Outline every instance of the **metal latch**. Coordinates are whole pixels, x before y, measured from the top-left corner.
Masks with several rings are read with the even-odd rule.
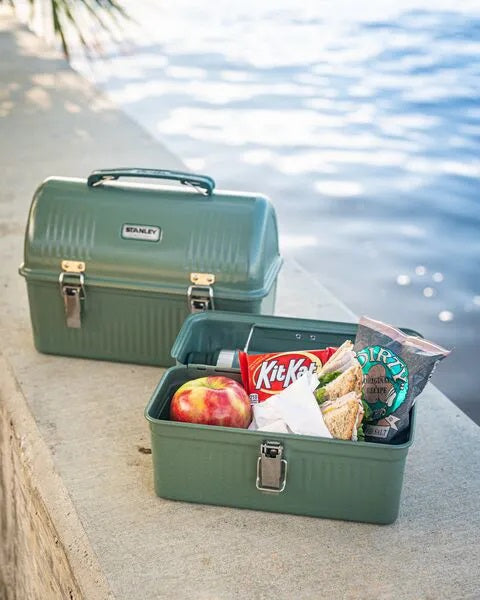
[[[283,457],[283,446],[280,442],[272,441],[266,441],[260,445],[260,455],[257,461],[257,469],[256,486],[257,490],[278,493],[284,491],[286,485],[287,471],[287,462]]]
[[[193,285],[190,285],[187,292],[189,307],[191,312],[201,312],[210,309],[214,309],[213,289],[212,286],[215,281],[215,275],[208,273],[190,273],[190,280]]]
[[[62,270],[59,275],[59,279],[60,291],[64,302],[66,325],[70,328],[81,328],[81,323],[82,303],[86,297],[85,288],[85,275],[84,277],[85,266],[85,262],[63,260],[61,263]],[[65,280],[67,275],[68,281]]]

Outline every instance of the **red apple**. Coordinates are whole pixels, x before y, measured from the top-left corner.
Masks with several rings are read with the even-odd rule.
[[[242,428],[247,428],[252,419],[250,401],[246,392],[240,384],[232,379],[222,376],[209,376],[188,381],[177,390],[172,399],[170,409],[170,418],[173,420],[200,424]]]

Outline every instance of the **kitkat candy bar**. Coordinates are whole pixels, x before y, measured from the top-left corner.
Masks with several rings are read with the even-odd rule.
[[[239,352],[239,360],[243,384],[250,398],[252,404],[263,402],[273,395],[280,392],[286,388],[306,371],[317,372],[336,350],[336,348],[329,348],[318,350],[284,352],[254,355],[243,352]]]

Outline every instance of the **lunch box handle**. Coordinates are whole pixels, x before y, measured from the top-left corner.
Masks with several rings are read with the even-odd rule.
[[[151,178],[165,180],[174,180],[186,185],[190,185],[196,188],[200,188],[204,191],[206,195],[211,195],[215,187],[215,181],[209,176],[178,171],[155,169],[129,168],[120,168],[116,169],[94,170],[87,179],[87,185],[92,188],[104,181],[115,180],[122,177]]]

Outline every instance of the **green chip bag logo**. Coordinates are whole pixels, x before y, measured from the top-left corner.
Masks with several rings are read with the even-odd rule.
[[[372,411],[372,422],[385,417],[396,411],[406,398],[408,390],[408,369],[404,361],[396,354],[387,348],[375,345],[376,346],[368,346],[357,352],[356,356],[362,368],[363,376],[363,388],[364,400],[367,401]]]

